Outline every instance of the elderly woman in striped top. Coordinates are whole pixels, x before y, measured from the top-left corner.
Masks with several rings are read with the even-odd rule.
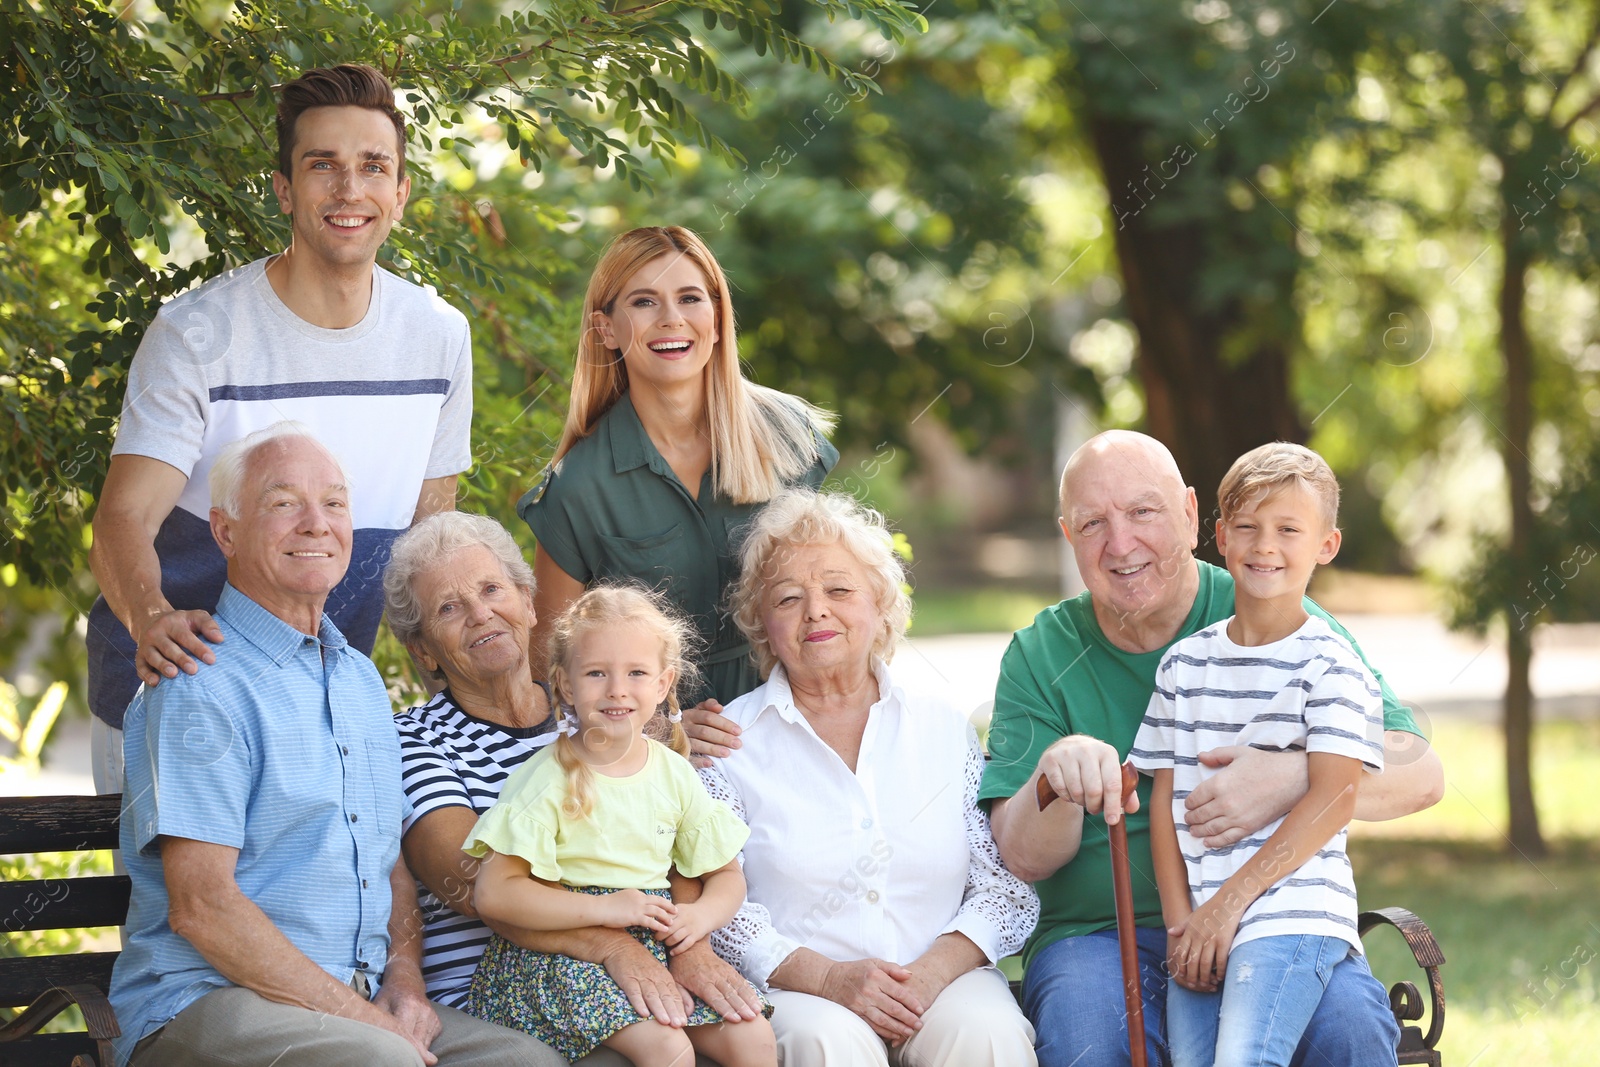
[[[528,659],[529,636],[534,623],[534,575],[508,531],[488,517],[447,511],[420,522],[396,540],[384,581],[390,628],[419,664],[445,686],[433,699],[398,716],[405,792],[413,810],[403,826],[402,846],[407,865],[417,879],[423,919],[423,969],[429,996],[440,1003],[462,1008],[491,932],[474,909],[472,889],[478,863],[460,849],[479,816],[492,806],[509,774],[559,735],[549,685],[532,677]],[[518,930],[496,924],[495,931],[520,945],[603,964],[642,1016],[685,1021],[685,989],[730,1018],[754,1019],[762,1008],[747,984],[703,943],[672,959],[670,973],[625,931],[600,928],[559,932]],[[618,1062],[612,1053],[600,1052],[592,1060]]]
[[[749,901],[729,925],[711,937],[717,950],[769,995],[781,1061],[787,1066],[1026,1067],[1034,1063],[1034,1034],[994,963],[1020,948],[1039,916],[1034,890],[1004,868],[977,797],[985,759],[971,724],[942,699],[902,688],[888,664],[910,617],[903,570],[881,518],[843,495],[796,489],[779,494],[754,521],[744,541],[741,576],[733,594],[734,619],[752,643],[765,684],[729,704],[724,714],[741,728],[740,745],[701,773],[710,793],[729,803],[752,829],[742,857]]]

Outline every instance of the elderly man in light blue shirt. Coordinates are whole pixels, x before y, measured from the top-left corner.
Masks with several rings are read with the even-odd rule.
[[[228,563],[228,581],[215,612],[222,633],[214,667],[143,690],[128,708],[121,846],[133,885],[128,944],[115,966],[110,995],[123,1031],[117,1058],[136,1067],[200,1065],[559,1065],[562,1059],[535,1039],[428,1002],[423,987],[414,883],[399,857],[399,832],[407,805],[400,784],[399,748],[385,687],[369,659],[350,648],[322,609],[349,564],[352,523],[346,479],[337,461],[297,423],[280,423],[229,446],[211,472],[211,529]]]

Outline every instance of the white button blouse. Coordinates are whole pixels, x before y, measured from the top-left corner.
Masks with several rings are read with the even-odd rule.
[[[777,966],[801,946],[840,961],[874,957],[909,965],[946,932],[964,933],[992,962],[1019,949],[1038,919],[1039,901],[1032,887],[1005,870],[977,795],[985,758],[971,724],[943,700],[901,689],[884,663],[873,664],[881,698],[871,706],[854,772],[815,732],[797,706],[781,664],[765,684],[728,705],[724,713],[742,728],[742,746],[700,773],[711,795],[727,802],[752,831],[741,858],[748,885],[747,902],[728,926],[712,935],[713,948],[762,990]]]

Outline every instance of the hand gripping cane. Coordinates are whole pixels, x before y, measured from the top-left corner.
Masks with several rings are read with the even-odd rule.
[[[1147,1067],[1147,1057],[1130,873],[1125,815],[1109,828],[1112,857],[1113,886],[1129,1034],[1132,1067]],[[1138,775],[1130,763],[1122,767],[1123,810],[1126,814],[1128,799],[1137,787]],[[1058,796],[1041,773],[1036,787],[1038,805],[1041,812]]]

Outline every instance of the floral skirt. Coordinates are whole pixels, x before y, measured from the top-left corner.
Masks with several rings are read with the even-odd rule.
[[[642,1020],[602,965],[555,954],[532,951],[493,936],[478,965],[464,1009],[476,1017],[531,1034],[572,1062],[579,1060],[620,1029]],[[645,927],[633,927],[628,930],[665,967],[669,950]],[[721,1015],[697,998],[687,1026],[714,1024],[723,1021]],[[601,894],[614,890],[580,886],[574,891]],[[758,992],[765,1014],[770,1017],[773,1006]],[[667,890],[645,890],[656,895],[671,897]]]

